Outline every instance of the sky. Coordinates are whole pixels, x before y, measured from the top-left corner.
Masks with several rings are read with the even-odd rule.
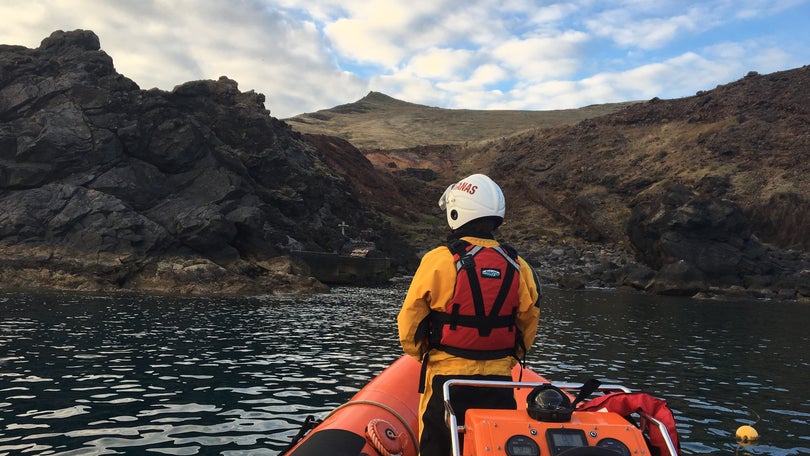
[[[435,0],[0,0],[0,43],[35,48],[55,30],[91,29],[99,36],[102,49],[112,57],[117,71],[144,88],[172,89],[183,82],[227,76],[239,83],[239,90],[264,93],[270,114],[282,119],[359,100],[373,90],[405,101],[443,108],[541,110],[564,109],[611,102],[683,97],[740,79],[752,70],[764,74],[810,65],[810,0],[563,0],[559,1]]]

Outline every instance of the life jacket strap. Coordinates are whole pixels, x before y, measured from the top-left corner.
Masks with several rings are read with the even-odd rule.
[[[510,291],[515,275],[515,268],[508,268],[500,289],[491,309],[488,317],[493,318],[501,313],[501,311]],[[485,335],[480,329],[479,334],[483,336],[489,335],[491,330],[487,331]]]
[[[494,316],[460,315],[457,313],[447,313],[436,311],[432,311],[428,318],[430,318],[434,324],[441,325],[448,325],[452,330],[459,326],[475,328],[489,332],[493,329],[498,328],[510,328],[510,332],[514,328],[516,317],[516,309],[509,315]]]
[[[441,350],[458,357],[475,360],[493,360],[511,356],[515,358],[515,352],[514,348],[509,348],[497,350],[483,350],[465,349],[438,344],[432,348],[435,348]]]
[[[424,354],[422,358],[421,363],[419,383],[418,390],[419,394],[424,393],[426,380],[426,375],[427,367],[429,360],[429,354],[430,350],[427,350]]]

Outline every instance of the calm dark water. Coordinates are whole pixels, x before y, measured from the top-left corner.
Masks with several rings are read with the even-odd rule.
[[[0,455],[205,454],[277,454],[296,432],[306,415],[325,413],[346,400],[400,355],[394,321],[407,284],[402,283],[382,289],[343,288],[326,295],[304,298],[193,299],[144,297],[102,297],[54,294],[0,294]],[[581,381],[594,377],[666,398],[675,412],[685,454],[810,454],[810,370],[808,361],[810,306],[767,302],[707,302],[600,291],[570,292],[546,289],[539,336],[529,360],[530,366],[552,380]],[[762,436],[758,445],[739,448],[733,435],[741,424],[753,424]]]

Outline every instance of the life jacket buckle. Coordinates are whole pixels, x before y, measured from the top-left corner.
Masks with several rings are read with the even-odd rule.
[[[461,258],[460,258],[459,262],[461,269],[470,270],[476,269],[475,268],[475,262],[473,257],[468,255],[466,255]]]

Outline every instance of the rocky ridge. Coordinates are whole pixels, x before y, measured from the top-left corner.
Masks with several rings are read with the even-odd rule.
[[[406,102],[372,90],[360,100],[311,113],[305,113],[284,120],[297,131],[309,134],[335,136],[342,138],[361,150],[368,156],[368,152],[454,145],[474,144],[523,131],[562,125],[573,125],[583,120],[616,112],[635,102],[611,103],[587,106],[582,108],[545,111],[446,109]]]
[[[397,239],[381,218],[364,208],[345,179],[329,167],[318,150],[264,108],[264,95],[239,91],[236,81],[223,77],[216,81],[195,81],[182,84],[170,92],[140,89],[134,82],[116,72],[111,58],[100,49],[99,38],[92,31],[55,32],[36,49],[0,45],[0,287],[5,288],[48,288],[95,291],[145,291],[167,293],[269,293],[325,290],[308,276],[305,266],[284,256],[292,245],[312,250],[335,251],[346,241],[337,225],[346,222],[355,233],[361,229],[387,239]]]

